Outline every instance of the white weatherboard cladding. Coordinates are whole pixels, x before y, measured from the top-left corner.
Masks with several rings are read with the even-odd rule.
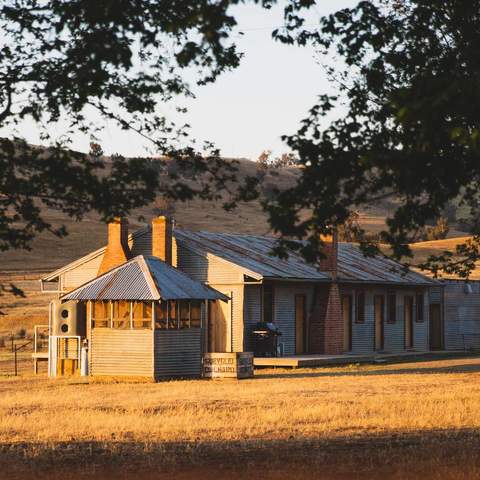
[[[64,291],[71,290],[80,286],[96,277],[103,257],[103,254],[92,259],[77,267],[62,274],[60,279],[62,288]]]
[[[295,334],[296,330],[295,319],[295,295],[302,294],[306,296],[306,317],[308,317],[312,307],[313,295],[313,285],[292,283],[274,283],[274,319],[275,323],[280,330],[282,334],[278,339],[279,343],[283,343],[284,355],[295,355],[296,341]]]
[[[444,323],[445,339],[445,349],[450,350],[476,348],[480,348],[480,282],[474,281],[469,282],[471,293],[466,293],[466,286],[464,281],[454,281],[446,280],[444,292],[445,308],[445,319]]]
[[[205,252],[202,253],[194,252],[180,243],[177,246],[178,264],[178,268],[194,279],[201,282],[208,282],[212,284],[221,284],[238,283],[243,282],[243,271],[229,262],[221,259],[212,254]]]
[[[262,312],[261,311],[261,285],[246,285],[244,291],[244,351],[253,351],[253,346],[251,336],[252,326],[261,321]]]
[[[90,345],[90,373],[94,376],[138,376],[153,377],[153,360],[152,339],[153,331],[149,329],[143,329],[139,330],[129,329],[94,328],[92,331]]]
[[[192,328],[190,329],[168,330],[156,330],[154,334],[154,368],[155,378],[167,377],[200,376],[201,370],[201,328]]]

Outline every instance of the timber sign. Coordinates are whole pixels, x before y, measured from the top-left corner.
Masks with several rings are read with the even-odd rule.
[[[254,376],[253,363],[253,353],[249,352],[233,352],[217,353],[206,353],[203,357],[203,377],[208,378],[236,378],[240,379],[245,378],[251,378]]]

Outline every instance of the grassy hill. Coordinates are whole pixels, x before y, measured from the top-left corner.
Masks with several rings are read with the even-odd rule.
[[[55,225],[65,224],[69,232],[67,238],[59,239],[48,233],[39,235],[33,242],[31,251],[15,250],[0,253],[0,272],[35,271],[39,272],[52,270],[104,245],[106,241],[106,228],[96,215],[91,214],[86,216],[83,221],[77,222],[53,210],[46,209],[43,216]],[[226,212],[220,202],[209,202],[196,199],[191,201],[175,203],[173,215],[179,228],[194,230],[206,230],[224,232],[252,234],[271,234],[267,219],[258,201],[240,204],[234,212]],[[376,232],[384,226],[384,221],[389,205],[378,205],[361,215],[361,224],[370,231]],[[274,175],[268,173],[264,183],[274,184],[280,188],[293,185],[299,172],[296,168],[285,168],[276,170]],[[130,228],[133,232],[147,223],[158,214],[155,202],[133,212],[129,218]],[[254,162],[244,159],[239,159],[239,177],[256,174],[256,166]]]

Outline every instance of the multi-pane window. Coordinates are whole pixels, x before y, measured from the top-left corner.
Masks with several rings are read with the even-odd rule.
[[[417,294],[416,297],[416,321],[419,322],[423,322],[424,320],[424,295],[422,294]]]
[[[392,292],[389,292],[387,296],[387,323],[393,324],[396,323],[396,294]]]
[[[148,329],[152,328],[152,317],[155,317],[155,329],[174,329],[197,328],[201,328],[201,300],[173,300],[152,302],[150,301],[125,301],[98,301],[92,302],[92,327],[110,327],[120,329]]]
[[[362,291],[357,291],[356,294],[356,315],[355,319],[356,323],[364,323],[365,321],[365,293]]]

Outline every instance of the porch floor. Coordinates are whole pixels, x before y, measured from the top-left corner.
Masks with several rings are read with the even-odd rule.
[[[294,368],[305,367],[313,367],[333,365],[342,365],[356,363],[396,362],[411,360],[417,360],[442,357],[452,357],[466,355],[470,353],[463,350],[453,350],[418,351],[413,350],[404,352],[395,353],[355,354],[331,355],[312,354],[310,355],[295,355],[279,357],[254,357],[254,367],[290,367]]]

